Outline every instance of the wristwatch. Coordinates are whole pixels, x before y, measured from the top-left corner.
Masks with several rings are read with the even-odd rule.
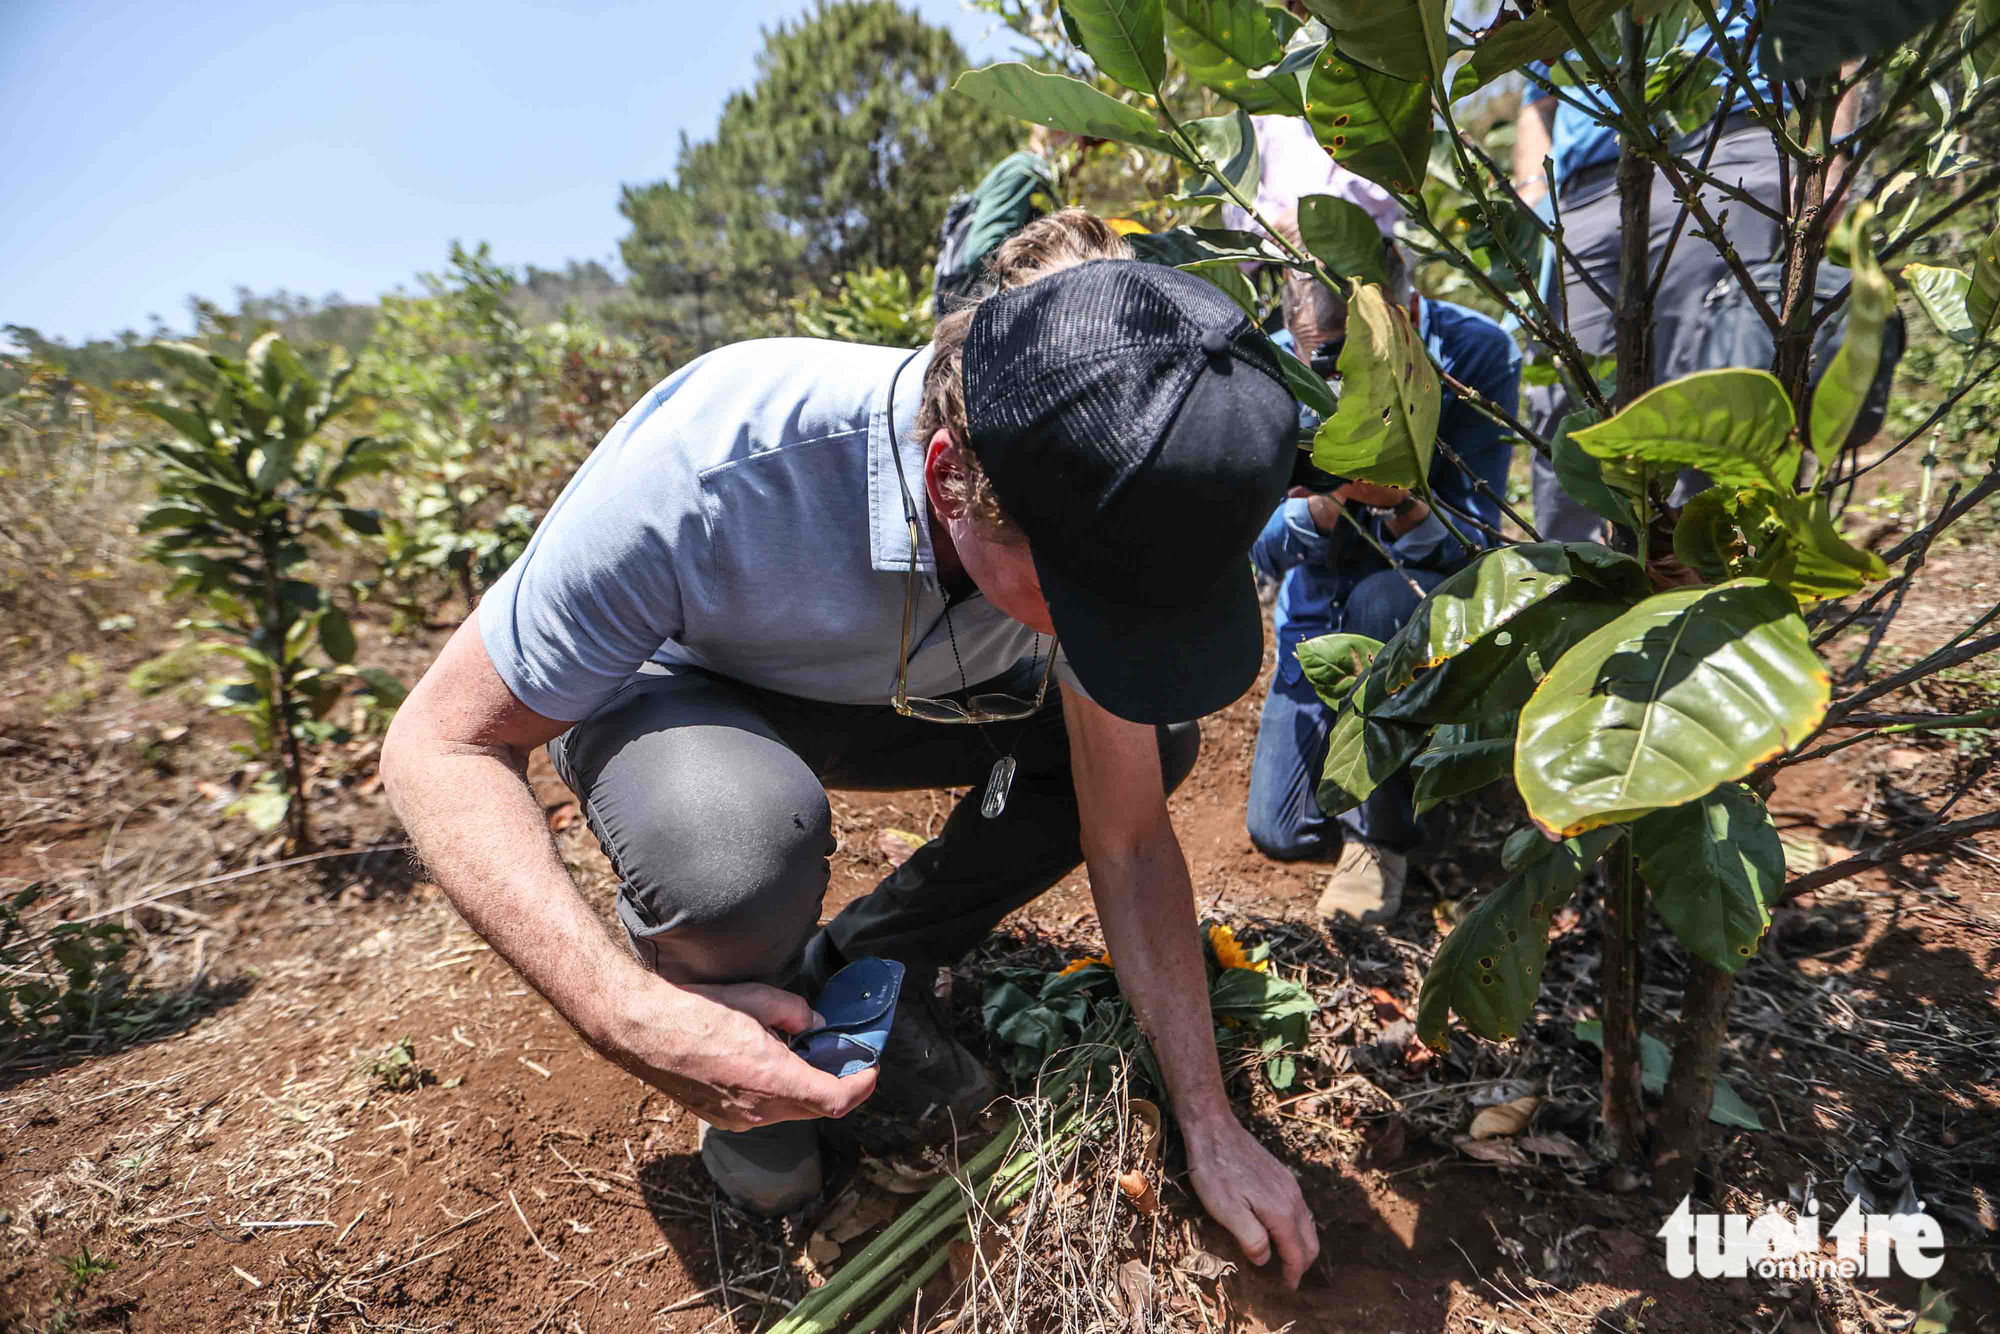
[[[1386,520],[1406,516],[1414,510],[1419,502],[1418,498],[1413,494],[1406,496],[1394,506],[1386,507],[1370,507],[1371,512],[1375,517]]]

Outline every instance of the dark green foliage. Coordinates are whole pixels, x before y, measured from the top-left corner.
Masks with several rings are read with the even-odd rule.
[[[712,139],[682,142],[674,179],[624,189],[619,209],[633,226],[620,245],[634,287],[654,320],[701,351],[730,339],[751,319],[780,312],[785,301],[846,271],[867,268],[899,269],[914,281],[933,256],[947,203],[1012,147],[1017,130],[996,114],[947,90],[967,60],[951,35],[888,0],[823,0],[807,16],[767,31],[753,87],[730,96]]]
[[[57,922],[43,934],[31,929],[23,918],[43,899],[43,886],[34,883],[0,901],[0,1062],[35,1051],[72,1049],[102,1038],[129,1039],[183,1019],[206,1002],[195,993],[162,994],[135,987],[125,962],[134,941],[130,930],[114,922]]]

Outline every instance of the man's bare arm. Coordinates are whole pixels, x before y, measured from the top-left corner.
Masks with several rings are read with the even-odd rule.
[[[809,1006],[795,995],[757,984],[682,987],[659,979],[612,939],[570,880],[525,777],[528,754],[569,726],[534,713],[512,695],[486,656],[475,616],[459,629],[399,711],[382,750],[384,788],[424,861],[461,914],[598,1052],[721,1127],[737,1129],[775,1121],[844,1115],[873,1092],[874,1072],[838,1080],[805,1064],[769,1031],[800,1032],[815,1022]]]
[[[1546,177],[1545,164],[1552,148],[1552,135],[1556,104],[1553,99],[1544,99],[1522,105],[1516,120],[1512,170],[1512,181],[1523,202],[1532,206],[1548,192],[1551,184]]]
[[[1122,989],[1151,1040],[1187,1144],[1192,1182],[1209,1213],[1232,1232],[1252,1263],[1264,1264],[1276,1248],[1287,1282],[1295,1287],[1318,1253],[1317,1230],[1293,1175],[1242,1127],[1227,1099],[1215,1042],[1191,882],[1168,816],[1154,728],[1120,720],[1085,698],[1065,691],[1065,711],[1093,896]]]

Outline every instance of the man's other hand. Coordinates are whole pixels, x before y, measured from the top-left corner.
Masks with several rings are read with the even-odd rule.
[[[785,1121],[844,1117],[873,1094],[878,1074],[873,1069],[841,1079],[808,1065],[778,1035],[796,1035],[821,1023],[803,998],[759,983],[675,986],[662,982],[627,1003],[598,1046],[604,1055],[718,1128],[734,1131]]]
[[[1320,1251],[1316,1225],[1294,1175],[1239,1124],[1232,1119],[1212,1132],[1186,1134],[1192,1185],[1209,1214],[1232,1233],[1251,1264],[1262,1266],[1276,1253],[1287,1285],[1295,1290]]]
[[[1347,481],[1332,493],[1334,499],[1345,502],[1350,501],[1374,508],[1391,508],[1409,498],[1410,493],[1404,488],[1374,484],[1361,481]]]

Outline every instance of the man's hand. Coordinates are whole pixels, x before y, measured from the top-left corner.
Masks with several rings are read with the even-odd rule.
[[[624,1005],[595,1044],[602,1054],[720,1129],[738,1130],[785,1121],[845,1116],[874,1092],[877,1076],[874,1069],[840,1079],[808,1065],[772,1032],[794,1035],[822,1022],[802,998],[776,988],[755,984],[672,986],[661,981]]]
[[[1234,1235],[1249,1261],[1260,1266],[1268,1262],[1275,1248],[1286,1284],[1294,1290],[1319,1253],[1316,1225],[1293,1174],[1232,1118],[1207,1134],[1185,1133],[1192,1183],[1206,1211]]]
[[[1316,529],[1323,534],[1331,534],[1338,525],[1341,511],[1341,503],[1331,495],[1315,492],[1303,486],[1294,486],[1288,492],[1288,498],[1307,500],[1308,511]]]
[[[1404,488],[1381,485],[1355,480],[1346,482],[1332,493],[1334,499],[1344,502],[1350,501],[1376,508],[1390,508],[1409,498],[1410,493]]]

